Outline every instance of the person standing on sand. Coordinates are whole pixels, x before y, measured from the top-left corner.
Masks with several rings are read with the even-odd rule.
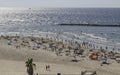
[[[50,71],[50,65],[46,65],[46,71]]]
[[[48,70],[48,66],[46,64],[46,72]]]
[[[48,71],[50,71],[50,65],[48,65]]]

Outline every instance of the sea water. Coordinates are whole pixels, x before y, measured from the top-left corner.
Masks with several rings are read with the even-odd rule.
[[[29,34],[40,35],[45,36],[46,34],[53,37],[59,37],[59,39],[63,39],[72,41],[76,41],[80,42],[84,41],[86,42],[93,43],[99,46],[103,46],[104,48],[107,46],[109,46],[109,48],[116,48],[116,49],[120,48],[120,27],[99,27],[91,26],[93,27],[83,26],[60,26],[57,24],[64,23],[73,23],[80,24],[78,23],[84,24],[88,24],[113,25],[120,25],[120,8],[0,8],[0,33],[3,34],[14,34],[12,33],[19,34],[25,34],[23,35]]]

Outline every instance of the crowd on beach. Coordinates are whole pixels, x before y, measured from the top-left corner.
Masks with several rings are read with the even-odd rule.
[[[16,35],[17,36],[7,36],[1,35],[0,40],[6,40],[8,45],[13,46],[17,49],[22,48],[28,48],[32,50],[43,50],[50,51],[54,53],[55,53],[56,56],[67,56],[73,58],[72,62],[78,62],[78,57],[81,58],[85,59],[89,58],[91,60],[99,61],[102,63],[99,65],[103,66],[103,64],[105,64],[109,65],[108,59],[114,60],[118,63],[120,63],[120,53],[113,50],[108,50],[108,48],[107,46],[104,50],[101,46],[99,49],[95,45],[88,42],[77,43],[79,42],[75,41],[77,42],[73,42],[65,40],[58,40],[57,38],[41,37],[43,36],[38,37],[28,36],[24,36],[24,37]]]

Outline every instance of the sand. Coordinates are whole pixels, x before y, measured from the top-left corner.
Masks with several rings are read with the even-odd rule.
[[[11,46],[7,45],[7,44],[6,40],[1,40],[0,43],[0,75],[27,75],[25,64],[25,62],[27,59],[28,58],[33,58],[34,62],[35,63],[37,67],[34,73],[37,74],[35,73],[42,74],[55,74],[59,73],[66,74],[79,74],[82,72],[80,71],[89,70],[96,71],[97,73],[97,75],[120,75],[120,64],[119,64],[112,60],[110,60],[108,61],[112,64],[108,65],[100,66],[100,62],[98,61],[93,61],[89,59],[84,59],[86,60],[81,59],[80,62],[72,62],[70,61],[71,57],[67,57],[63,56],[64,57],[58,56],[56,56],[55,53],[44,50],[38,49],[39,50],[34,50],[27,48],[23,48],[17,49],[13,46]],[[47,66],[45,65],[50,65],[50,70],[52,71],[46,71],[45,67]]]

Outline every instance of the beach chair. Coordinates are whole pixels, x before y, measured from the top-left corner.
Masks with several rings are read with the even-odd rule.
[[[81,75],[97,75],[96,71],[89,71],[85,70],[87,71],[81,71]]]

